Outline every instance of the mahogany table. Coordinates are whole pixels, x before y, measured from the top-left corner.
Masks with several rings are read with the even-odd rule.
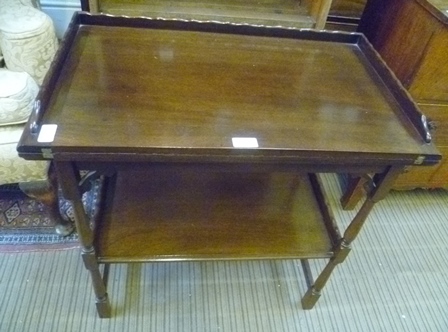
[[[402,87],[362,35],[186,21],[157,20],[76,13],[61,48],[40,91],[34,112],[18,146],[19,153],[23,158],[53,160],[65,197],[72,201],[84,262],[91,275],[99,316],[110,317],[110,305],[100,264],[165,261],[241,259],[301,259],[308,289],[302,300],[303,309],[312,309],[336,265],[344,260],[374,204],[385,196],[394,180],[406,165],[434,165],[441,157],[431,143],[424,119]],[[350,225],[341,233],[327,203],[319,178],[321,172],[374,173],[376,184]],[[92,230],[81,201],[83,182],[80,171],[96,172],[107,179],[102,213]],[[308,259],[327,259],[328,263],[316,279],[311,275]]]

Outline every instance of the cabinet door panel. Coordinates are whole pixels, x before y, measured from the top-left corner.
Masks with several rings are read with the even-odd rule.
[[[405,190],[417,188],[430,188],[430,181],[434,174],[437,170],[439,166],[438,166],[420,167],[411,167],[407,169],[404,173],[400,175],[394,183],[393,188],[400,190]]]
[[[448,26],[444,25],[440,23],[439,29],[432,35],[418,72],[415,76],[409,90],[412,96],[419,101],[425,100],[432,101],[448,101]]]
[[[448,147],[440,147],[439,149],[443,156],[443,157],[436,172],[434,174],[430,181],[430,186],[435,188],[439,187],[443,187],[448,189]]]
[[[369,0],[366,7],[359,25],[359,31],[364,33],[381,55],[382,57],[406,88],[410,87],[416,75],[423,60],[429,42],[437,26],[436,20],[433,20],[433,16],[421,7],[416,1],[400,0],[389,1],[377,0]]]

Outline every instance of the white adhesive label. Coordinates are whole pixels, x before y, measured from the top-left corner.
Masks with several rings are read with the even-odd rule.
[[[57,129],[57,125],[55,124],[43,124],[41,128],[37,141],[41,143],[50,143],[54,141],[55,136]]]
[[[232,140],[233,147],[238,148],[257,148],[259,147],[257,138],[251,137],[233,137]]]

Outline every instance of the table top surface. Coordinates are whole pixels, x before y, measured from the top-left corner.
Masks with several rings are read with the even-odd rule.
[[[396,86],[380,75],[363,49],[356,43],[293,38],[276,38],[243,34],[144,28],[108,25],[80,24],[74,33],[65,56],[59,55],[60,70],[53,70],[52,76],[56,83],[45,103],[41,124],[58,124],[54,140],[49,143],[38,143],[37,136],[25,131],[19,149],[23,156],[31,155],[30,151],[49,148],[55,153],[155,153],[168,154],[178,152],[231,154],[251,152],[295,156],[308,152],[345,158],[354,154],[369,155],[407,163],[421,156],[432,162],[440,157],[431,144],[427,144],[403,112],[403,107],[390,91]],[[256,139],[259,148],[236,150],[234,138]]]

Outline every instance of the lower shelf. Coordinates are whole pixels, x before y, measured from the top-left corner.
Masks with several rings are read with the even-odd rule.
[[[261,173],[257,174],[179,171],[151,169],[144,172],[120,172],[109,186],[102,217],[95,228],[95,246],[99,262],[138,262],[168,260],[254,259],[307,258],[327,258],[332,256],[335,241],[332,227],[316,197],[317,183],[313,175],[303,177],[284,173]]]

